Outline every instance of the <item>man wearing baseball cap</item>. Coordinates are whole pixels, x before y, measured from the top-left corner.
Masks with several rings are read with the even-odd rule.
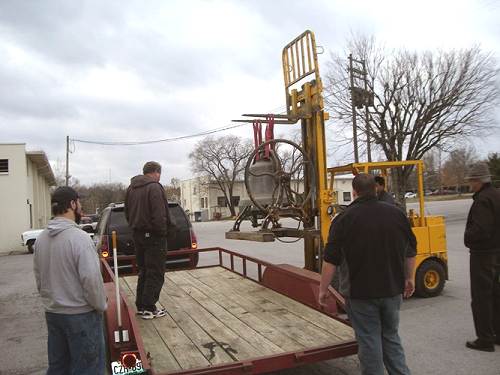
[[[103,320],[102,313],[106,308],[106,301],[97,253],[91,238],[77,224],[81,217],[81,205],[77,192],[70,187],[58,187],[51,196],[51,206],[54,217],[36,240],[34,256],[34,272],[37,286],[44,306],[48,332],[48,375],[64,374],[95,375],[104,374],[105,366],[104,360],[105,354]]]
[[[465,246],[470,249],[471,304],[474,323],[477,339],[466,343],[467,348],[489,352],[495,352],[495,343],[500,346],[500,277],[498,267],[500,260],[500,191],[491,184],[491,176],[487,163],[479,162],[472,165],[467,172],[466,178],[469,182],[471,189],[474,193],[473,202],[468,215],[464,237]]]

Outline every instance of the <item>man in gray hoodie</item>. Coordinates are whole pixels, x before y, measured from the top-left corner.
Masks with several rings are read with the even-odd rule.
[[[51,197],[52,212],[55,217],[49,221],[47,228],[39,235],[35,244],[34,271],[37,287],[44,305],[48,332],[48,355],[49,367],[46,375],[66,374],[91,375],[104,374],[105,366],[104,360],[105,356],[104,333],[102,312],[106,309],[106,297],[104,291],[98,256],[91,238],[77,225],[81,217],[81,206],[78,195],[75,190],[69,187],[58,187]]]

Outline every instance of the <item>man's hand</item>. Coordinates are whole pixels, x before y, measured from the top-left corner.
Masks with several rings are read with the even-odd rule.
[[[318,301],[320,307],[326,307],[328,303],[326,303],[328,295],[328,287],[332,279],[336,269],[336,266],[325,261],[324,261],[322,266],[321,279],[319,288]]]
[[[327,304],[328,291],[324,292],[323,293],[320,289],[318,300],[319,305],[324,308],[326,308]]]
[[[413,294],[415,290],[414,279],[412,278],[410,279],[406,279],[405,281],[404,298],[410,298]]]

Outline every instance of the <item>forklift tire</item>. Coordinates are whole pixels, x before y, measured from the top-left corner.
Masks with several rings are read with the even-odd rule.
[[[34,246],[35,240],[29,240],[27,243],[28,252],[32,254],[34,253]]]
[[[438,261],[432,260],[427,260],[421,264],[417,271],[415,281],[415,291],[417,296],[425,298],[434,297],[440,294],[444,288],[445,282],[445,272],[444,268]]]

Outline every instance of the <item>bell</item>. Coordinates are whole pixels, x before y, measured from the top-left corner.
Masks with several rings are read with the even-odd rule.
[[[254,200],[263,207],[276,202],[279,192],[279,188],[275,188],[277,184],[276,179],[276,175],[272,176],[264,173],[270,173],[274,174],[278,171],[276,165],[271,159],[259,159],[250,166],[248,176],[248,187]],[[274,192],[274,198],[273,195],[273,190]]]

